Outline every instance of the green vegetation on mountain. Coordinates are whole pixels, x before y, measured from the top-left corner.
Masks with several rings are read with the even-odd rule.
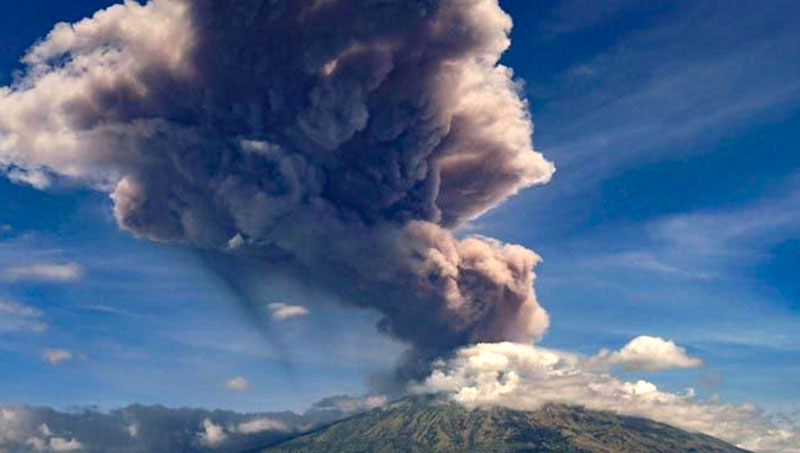
[[[641,418],[620,416],[611,413],[561,405],[548,405],[536,411],[517,411],[498,407],[470,410],[453,403],[430,397],[414,397],[404,399],[381,408],[343,420],[316,431],[263,450],[263,453],[291,452],[295,453],[422,452],[571,452],[615,453],[634,452],[670,453],[677,452],[716,453],[741,452],[745,451],[709,436],[688,432],[660,423]]]

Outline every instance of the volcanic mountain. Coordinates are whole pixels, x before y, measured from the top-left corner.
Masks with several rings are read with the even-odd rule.
[[[596,453],[651,452],[666,453],[689,452],[742,452],[746,451],[709,436],[689,432],[647,419],[617,415],[612,413],[550,403],[536,411],[519,411],[497,407],[472,409],[435,397],[418,396],[403,399],[371,411],[345,419],[304,435],[258,451],[263,453],[404,452],[588,452]]]

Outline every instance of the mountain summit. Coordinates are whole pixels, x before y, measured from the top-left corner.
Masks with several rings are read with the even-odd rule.
[[[470,410],[456,403],[433,397],[409,397],[371,411],[340,421],[326,427],[260,451],[264,453],[399,452],[588,452],[596,453],[651,452],[667,453],[688,452],[714,452],[722,453],[746,451],[709,436],[689,432],[643,418],[620,416],[612,413],[556,404],[549,404],[536,411],[520,411],[497,407]]]

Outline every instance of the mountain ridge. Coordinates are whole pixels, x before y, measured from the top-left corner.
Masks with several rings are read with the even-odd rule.
[[[747,451],[707,435],[690,432],[647,419],[559,404],[548,404],[535,411],[521,411],[498,407],[468,409],[454,402],[433,396],[414,396],[401,399],[376,409],[341,420],[281,443],[253,451],[261,453],[377,452],[550,452],[601,453],[647,452],[666,453],[688,452],[705,453],[741,453]]]

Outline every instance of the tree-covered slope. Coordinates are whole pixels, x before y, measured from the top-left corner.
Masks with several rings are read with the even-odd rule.
[[[263,450],[264,453],[292,452],[322,453],[345,452],[599,452],[607,453],[637,452],[741,452],[745,451],[724,442],[701,434],[691,433],[663,424],[640,418],[620,416],[610,413],[560,405],[549,405],[533,412],[517,411],[498,407],[470,410],[456,404],[426,397],[415,397],[405,399],[375,410],[338,422],[319,430]]]

